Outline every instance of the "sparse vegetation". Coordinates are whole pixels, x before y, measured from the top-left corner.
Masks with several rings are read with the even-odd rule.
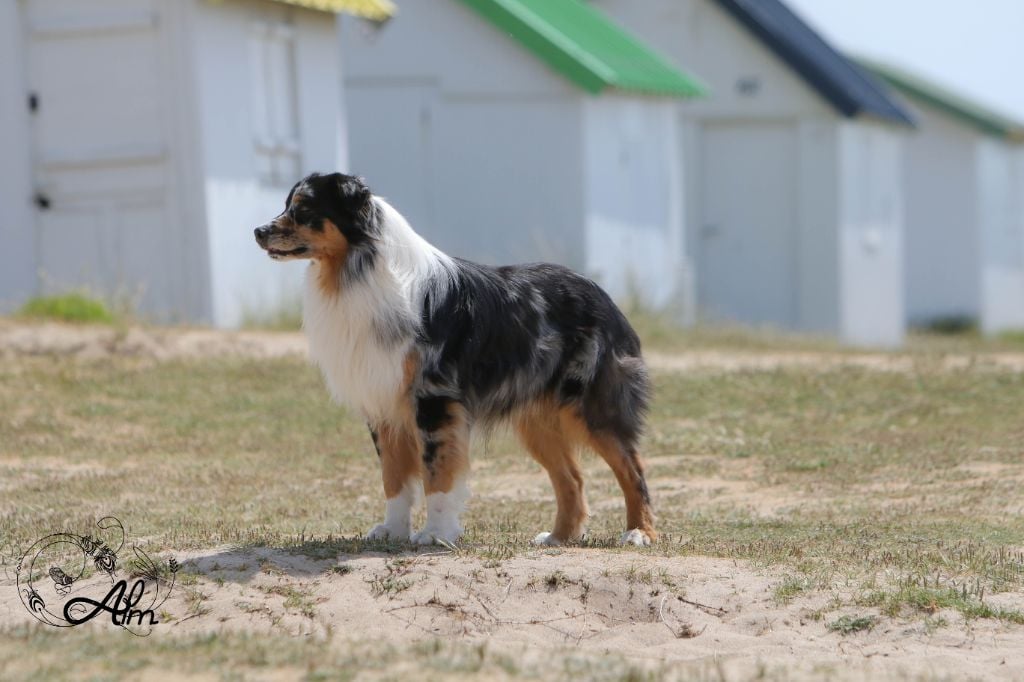
[[[296,331],[302,329],[302,305],[301,296],[295,295],[275,304],[264,306],[248,306],[243,310],[241,325],[242,329],[276,331]]]
[[[79,292],[73,292],[60,295],[36,297],[29,300],[20,308],[19,313],[21,317],[47,319],[65,322],[107,324],[115,323],[115,316],[102,301]]]
[[[845,615],[828,624],[828,630],[844,636],[863,631],[871,630],[877,624],[877,617],[873,616],[855,616]]]
[[[1011,345],[1024,347],[1024,329],[1019,330],[1011,330],[1002,332],[998,338],[1005,343]]]
[[[413,584],[413,580],[409,576],[414,562],[408,559],[398,558],[385,563],[385,573],[373,577],[368,581],[372,593],[376,596],[385,596],[392,599],[398,594],[410,588]]]
[[[316,614],[314,601],[309,590],[300,586],[288,584],[278,584],[263,588],[263,591],[268,594],[278,595],[284,598],[283,607],[287,610],[297,611],[307,618],[313,618]]]
[[[935,334],[948,335],[977,335],[979,330],[977,320],[971,316],[963,315],[938,317],[928,321],[923,327],[923,331]]]
[[[797,614],[817,631],[876,638],[892,621],[919,634],[971,624],[1024,628],[1020,596],[1024,591],[1024,520],[1019,513],[1024,470],[1020,406],[1024,404],[1024,374],[971,365],[946,368],[937,349],[984,342],[951,337],[908,354],[900,371],[820,366],[654,373],[655,395],[644,451],[663,538],[649,551],[616,547],[623,512],[617,483],[599,458],[583,458],[592,517],[584,548],[535,549],[528,541],[553,520],[554,504],[547,478],[510,437],[496,433],[474,458],[474,499],[466,515],[467,536],[457,551],[412,548],[405,542],[366,541],[358,535],[381,519],[379,467],[363,422],[331,405],[316,370],[299,358],[150,361],[124,357],[101,361],[19,357],[0,365],[0,478],[3,482],[0,534],[15,549],[59,528],[87,528],[99,517],[113,512],[148,542],[148,553],[238,547],[241,556],[183,562],[177,580],[184,601],[160,617],[177,628],[201,621],[212,603],[234,603],[239,619],[268,620],[279,631],[327,620],[313,582],[354,585],[383,612],[418,596],[418,606],[464,617],[467,630],[497,620],[468,597],[460,604],[444,596],[428,607],[422,570],[438,552],[475,565],[470,581],[493,581],[514,595],[526,582],[504,575],[509,565],[526,557],[569,558],[585,551],[602,560],[588,575],[553,563],[537,571],[530,590],[537,598],[570,600],[572,613],[611,608],[606,618],[658,623],[701,643],[704,623],[689,616],[718,617],[720,603],[692,595],[689,573],[653,561],[722,561],[768,575],[757,597],[769,607]],[[221,636],[175,639],[172,649],[201,666],[234,662],[247,671],[293,665],[328,678],[356,651],[272,636]],[[125,639],[7,627],[0,638],[0,676],[11,677],[1,663],[54,646],[77,652],[95,646],[123,658],[122,647],[141,665],[166,666],[170,643],[125,644]],[[520,657],[439,642],[439,649],[404,653],[443,675],[457,669],[524,677],[537,669]],[[623,663],[609,679],[664,672]],[[320,563],[308,574],[296,575],[288,562],[297,557]],[[369,669],[398,674],[382,656],[367,658]],[[755,354],[766,341],[753,337],[734,346]],[[409,628],[432,632],[430,621],[410,618]],[[586,636],[582,622],[573,621],[572,636]],[[366,568],[363,556],[383,561]]]
[[[794,598],[807,591],[812,587],[810,580],[805,576],[799,576],[789,575],[774,589],[774,597],[777,602],[784,604],[791,602]]]
[[[1000,620],[1024,626],[1024,612],[1014,609],[1008,609],[992,606],[979,597],[970,594],[966,589],[911,586],[904,585],[894,591],[880,590],[869,593],[858,601],[862,605],[878,607],[884,614],[893,617],[916,613],[920,613],[932,615],[947,609],[958,612],[966,619],[984,618]]]

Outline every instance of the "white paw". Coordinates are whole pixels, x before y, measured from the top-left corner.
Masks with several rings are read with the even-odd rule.
[[[632,529],[622,534],[620,538],[620,545],[631,545],[641,547],[651,545],[651,540],[641,529]]]
[[[372,528],[366,535],[366,539],[371,540],[385,540],[389,539],[396,540],[405,541],[409,539],[410,532],[408,527],[403,528],[391,526],[385,523],[381,523]]]
[[[539,546],[559,546],[563,543],[549,532],[542,532],[535,537],[532,541],[532,544]]]
[[[456,544],[463,532],[458,528],[441,529],[428,526],[413,534],[411,538],[412,543],[418,545],[431,545],[435,544],[447,546]]]

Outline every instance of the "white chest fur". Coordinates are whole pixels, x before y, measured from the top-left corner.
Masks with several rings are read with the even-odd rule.
[[[403,363],[412,343],[411,338],[394,343],[382,344],[374,321],[382,312],[406,305],[400,292],[373,277],[333,296],[325,296],[317,282],[319,265],[315,262],[307,269],[303,311],[303,325],[308,339],[310,358],[320,368],[332,396],[339,403],[360,413],[371,422],[384,419],[393,414],[403,383]]]
[[[440,300],[450,283],[454,267],[452,261],[414,232],[405,219],[383,199],[374,196],[374,201],[382,216],[377,244],[378,256],[371,270],[356,283],[342,285],[337,295],[325,295],[318,284],[319,265],[315,260],[307,270],[304,300],[303,325],[307,335],[311,359],[321,368],[330,392],[336,401],[358,411],[370,421],[385,419],[394,414],[403,387],[405,359],[412,345],[426,291],[432,291],[435,300]],[[382,319],[391,321],[390,329],[396,329],[395,320],[405,320],[408,338],[383,342],[380,333]]]

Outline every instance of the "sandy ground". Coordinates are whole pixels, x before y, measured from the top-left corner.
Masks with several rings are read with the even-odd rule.
[[[198,584],[177,588],[164,608],[177,617],[154,627],[154,638],[215,631],[238,631],[318,637],[331,632],[335,646],[383,641],[398,646],[433,638],[478,643],[521,657],[555,652],[597,656],[607,653],[656,667],[662,662],[689,662],[731,679],[746,679],[765,669],[787,679],[1019,679],[1024,673],[1024,628],[986,620],[964,621],[955,611],[939,612],[949,625],[931,631],[920,616],[912,621],[884,618],[870,631],[844,636],[829,631],[825,625],[845,613],[864,615],[865,609],[832,611],[819,620],[812,614],[832,597],[825,593],[780,605],[771,594],[783,576],[753,568],[743,562],[706,558],[663,558],[640,554],[611,554],[589,549],[539,550],[504,560],[483,560],[445,551],[389,556],[365,554],[320,561],[270,548],[224,548],[181,555],[185,571],[202,571]],[[18,623],[31,621],[13,589],[0,590],[0,623]],[[292,589],[305,595],[307,614],[284,604]],[[199,611],[189,616],[186,601],[194,589],[206,596]]]
[[[307,343],[300,332],[229,331],[208,329],[131,327],[124,329],[99,326],[0,321],[0,357],[27,355],[52,355],[71,356],[89,359],[117,355],[159,360],[182,358],[236,355],[265,358],[307,354]],[[646,361],[653,368],[668,371],[688,371],[698,369],[733,371],[805,367],[822,369],[852,367],[878,371],[908,372],[914,369],[917,361],[911,354],[795,351],[789,352],[695,350],[672,354],[645,352]],[[934,361],[938,369],[951,370],[982,367],[1019,372],[1024,371],[1024,353],[944,354]]]
[[[921,615],[908,619],[882,617],[871,631],[842,636],[825,627],[840,616],[877,613],[868,608],[847,608],[815,616],[836,594],[821,591],[781,605],[772,594],[786,576],[783,569],[761,569],[742,562],[701,557],[663,558],[646,552],[616,553],[590,549],[538,550],[519,556],[488,560],[448,551],[340,556],[320,561],[279,549],[224,547],[177,555],[186,572],[199,574],[196,584],[178,587],[164,608],[174,616],[154,630],[155,637],[223,630],[331,637],[338,647],[350,642],[385,641],[399,646],[436,637],[489,645],[527,660],[567,651],[594,656],[611,653],[655,666],[664,661],[688,661],[706,671],[708,678],[746,679],[765,670],[785,679],[1024,679],[1024,627],[981,619],[966,621],[954,611],[936,613],[948,623],[932,629]],[[305,339],[298,333],[234,332],[194,329],[112,328],[0,322],[0,358],[53,354],[86,358],[127,355],[157,360],[239,354],[252,357],[276,357],[306,353]],[[704,368],[723,370],[853,366],[880,371],[910,371],[915,365],[912,356],[886,353],[726,352],[700,350],[676,355],[648,354],[649,364],[658,369],[680,371]],[[1003,370],[1024,371],[1023,354],[991,354],[983,356],[943,355],[940,367],[954,369],[983,363]],[[10,580],[0,576],[0,624],[32,623]],[[1024,594],[988,596],[991,605],[1024,610]],[[303,606],[285,605],[287,594],[301,594]],[[196,591],[206,598],[190,611]]]

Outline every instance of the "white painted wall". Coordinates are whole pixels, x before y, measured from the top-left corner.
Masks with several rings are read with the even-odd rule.
[[[683,318],[692,315],[691,282],[685,257],[683,170],[678,151],[682,149],[674,102],[609,95],[585,100],[583,109],[584,147],[584,204],[586,208],[586,269],[616,299],[635,297],[658,309],[669,309]]]
[[[332,172],[343,169],[344,142],[342,133],[340,61],[335,20],[331,14],[287,8],[275,3],[235,0],[218,3],[197,2],[192,41],[201,135],[211,285],[213,320],[217,326],[237,326],[247,313],[276,310],[282,306],[298,305],[304,264],[300,262],[279,263],[271,261],[255,243],[252,230],[280,213],[295,177],[274,185],[263,184],[257,175],[252,98],[252,77],[249,44],[253,21],[290,14],[297,37],[295,43],[301,167],[300,174],[315,171]]]
[[[902,343],[905,331],[905,312],[903,288],[903,233],[904,213],[903,200],[902,133],[897,129],[879,124],[843,122],[839,129],[839,231],[840,263],[839,278],[840,336],[847,343],[871,346],[897,346]]]
[[[33,191],[30,168],[29,131],[27,100],[28,87],[24,80],[25,71],[24,56],[18,2],[0,2],[0,151],[0,206],[4,207],[0,214],[0,275],[0,314],[15,310],[26,298],[36,293],[36,248],[34,236],[34,209],[31,202]]]
[[[987,334],[995,334],[1003,331],[1024,329],[1024,147],[1008,145],[994,138],[983,138],[977,146],[977,162],[978,224],[982,245],[981,287],[982,291],[981,322],[982,331]]]
[[[977,317],[981,312],[980,268],[982,260],[979,225],[978,144],[983,137],[974,130],[923,104],[918,104],[914,111],[920,127],[907,136],[904,174],[906,198],[906,300],[908,321],[912,324],[925,324],[938,318],[957,316]]]

